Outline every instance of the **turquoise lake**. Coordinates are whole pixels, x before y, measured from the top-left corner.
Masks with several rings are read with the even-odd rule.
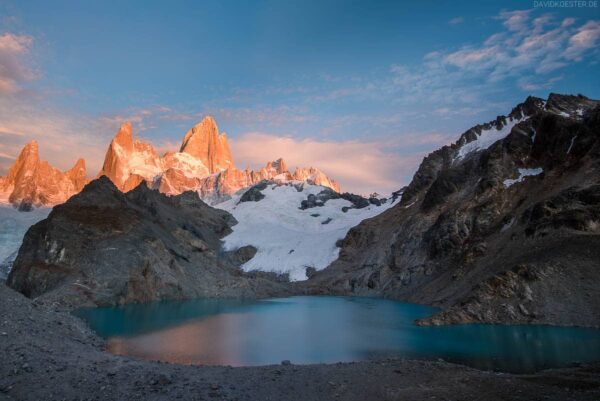
[[[275,364],[287,359],[296,364],[328,363],[399,357],[423,359],[442,359],[484,369],[512,372],[530,372],[546,368],[567,366],[574,363],[600,361],[600,330],[596,329],[534,325],[469,325],[430,327],[418,327],[412,322],[436,312],[435,308],[383,299],[355,297],[309,296],[248,301],[208,299],[128,305],[121,307],[80,309],[74,313],[86,321],[98,334],[107,339],[108,351],[117,354],[175,363],[244,366]]]

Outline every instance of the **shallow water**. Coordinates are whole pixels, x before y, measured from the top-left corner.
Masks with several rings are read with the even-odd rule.
[[[595,329],[533,325],[471,325],[428,327],[417,327],[412,321],[435,313],[435,308],[375,298],[316,296],[284,298],[252,301],[210,299],[130,305],[122,307],[79,309],[76,314],[85,319],[96,332],[108,340],[108,350],[112,353],[177,363],[246,366],[275,364],[287,359],[298,364],[356,361],[392,357],[434,359],[441,358],[479,368],[516,372],[530,372],[545,368],[566,366],[576,362],[600,361],[600,330]]]

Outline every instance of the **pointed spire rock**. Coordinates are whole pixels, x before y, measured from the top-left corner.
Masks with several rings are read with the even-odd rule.
[[[132,127],[130,122],[126,122],[120,126],[120,128],[111,142],[105,156],[103,166],[98,176],[106,176],[122,191],[126,192],[132,189],[144,180],[152,182],[154,178],[162,172],[162,163],[158,155],[151,144],[142,142],[138,140],[134,141]]]
[[[24,205],[29,205],[25,210],[30,206],[52,205],[62,203],[82,189],[86,181],[84,160],[80,159],[76,164],[74,168],[64,173],[39,158],[39,147],[37,142],[34,140],[26,144],[9,170],[7,176],[1,180],[2,184],[0,191],[4,193],[3,197],[7,196],[9,202],[20,207]]]
[[[6,183],[14,185],[17,182],[21,181],[25,176],[33,174],[39,162],[39,146],[36,140],[32,140],[25,145],[14,163],[9,170],[6,179]]]
[[[273,162],[273,166],[276,170],[278,174],[280,174],[288,172],[288,168],[283,158],[280,158]]]
[[[84,187],[87,182],[87,174],[86,167],[84,159],[81,158],[80,157],[72,168],[65,172],[66,176],[71,180],[76,190],[79,191]]]
[[[126,122],[120,126],[120,128],[113,140],[113,143],[117,144],[126,151],[132,151],[134,145],[133,136],[133,132],[131,122]]]
[[[208,169],[211,174],[220,172],[235,167],[227,141],[227,137],[225,133],[219,134],[218,128],[214,119],[210,116],[206,116],[202,121],[187,132],[183,140],[180,152],[187,153],[200,160]]]

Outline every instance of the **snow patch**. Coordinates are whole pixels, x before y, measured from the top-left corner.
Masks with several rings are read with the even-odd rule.
[[[41,220],[45,219],[52,209],[43,207],[35,208],[29,212],[21,212],[12,206],[13,205],[0,205],[0,206],[0,279],[4,275],[8,273],[16,256],[25,234],[29,227]]]
[[[540,174],[543,172],[543,168],[524,169],[520,168],[518,169],[519,173],[519,177],[516,179],[506,179],[503,183],[506,188],[508,188],[516,183],[521,182],[523,181],[524,177],[531,176],[535,176]]]
[[[342,199],[332,199],[327,201],[324,206],[300,210],[300,203],[310,194],[318,195],[325,187],[305,183],[301,193],[292,185],[279,185],[271,184],[261,191],[266,197],[257,202],[238,202],[243,192],[235,195],[230,199],[214,206],[231,213],[239,223],[232,227],[233,232],[224,238],[224,249],[230,251],[250,244],[258,249],[256,255],[241,267],[245,271],[257,270],[289,275],[291,281],[307,280],[306,270],[309,266],[320,271],[338,258],[339,248],[335,246],[337,241],[344,238],[349,230],[363,220],[374,216],[393,206],[398,200],[394,203],[391,198],[381,206],[370,205],[361,209],[352,208],[343,213],[342,208],[352,206],[352,202]],[[319,213],[319,219],[310,216]],[[326,225],[321,223],[330,220]]]
[[[572,137],[570,144],[567,150],[566,154],[569,154],[571,151],[577,137],[577,135],[576,135]]]
[[[526,119],[508,119],[507,123],[500,130],[493,127],[490,129],[484,130],[479,134],[477,139],[465,144],[460,148],[457,156],[457,160],[461,159],[471,152],[487,149],[496,142],[506,137],[511,131],[514,126]]]

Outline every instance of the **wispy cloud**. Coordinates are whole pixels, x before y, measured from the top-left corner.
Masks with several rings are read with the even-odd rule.
[[[487,38],[483,43],[473,46],[466,46],[456,51],[440,55],[437,61],[443,65],[470,73],[478,73],[490,82],[498,82],[508,77],[521,76],[519,77],[542,75],[561,69],[573,61],[581,61],[597,47],[600,36],[600,22],[590,21],[578,27],[572,17],[557,21],[549,14],[544,14],[532,20],[530,11],[502,12],[499,17],[506,29]]]
[[[458,16],[449,20],[448,23],[451,25],[456,25],[464,23],[465,20],[464,17],[460,16]]]
[[[0,35],[0,93],[13,93],[19,91],[23,82],[30,81],[37,77],[37,73],[30,64],[27,59],[33,41],[32,37],[25,35],[19,35],[7,32]]]

